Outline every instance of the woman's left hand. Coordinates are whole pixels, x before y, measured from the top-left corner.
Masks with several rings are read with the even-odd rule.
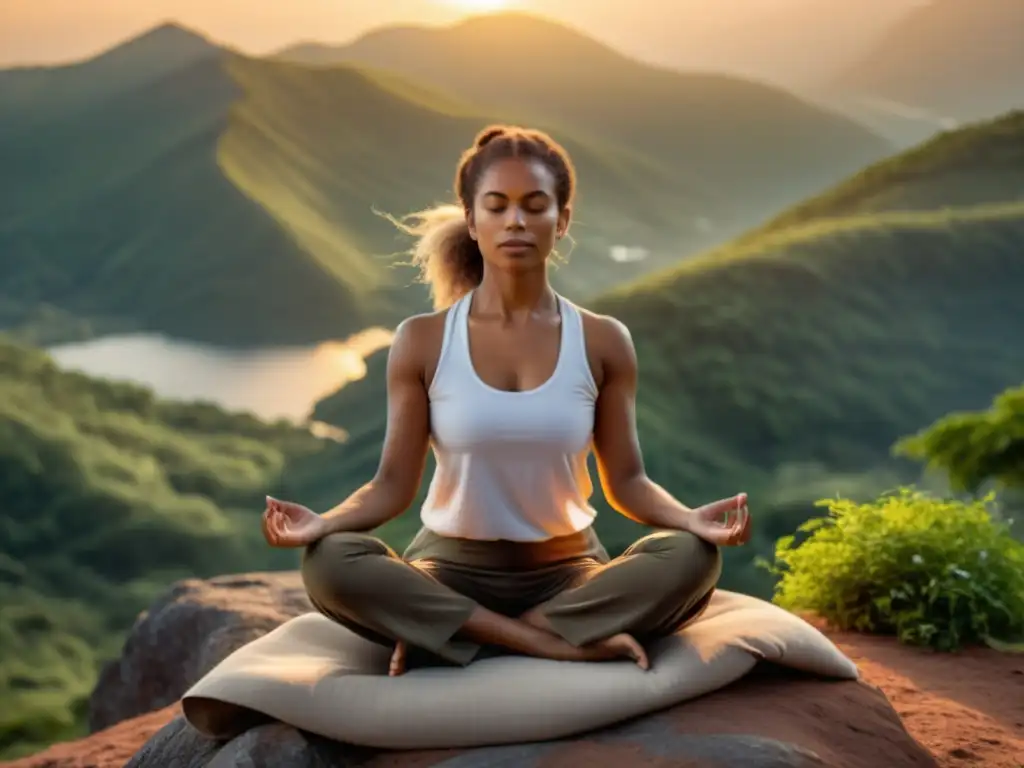
[[[747,493],[740,493],[735,496],[723,499],[692,509],[687,529],[700,538],[719,546],[736,546],[744,544],[749,540],[751,531],[750,516],[747,507]]]

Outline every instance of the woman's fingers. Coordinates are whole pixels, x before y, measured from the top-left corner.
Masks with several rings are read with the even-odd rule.
[[[740,493],[735,496],[710,503],[700,509],[700,517],[704,520],[707,527],[706,535],[709,539],[722,546],[733,546],[745,543],[749,537],[750,525],[750,517],[747,505],[747,493]]]
[[[703,507],[706,516],[713,517],[725,516],[727,524],[732,521],[742,508],[746,505],[747,497],[747,493],[741,493],[734,496],[721,499],[710,503]]]
[[[265,537],[272,543],[279,543],[286,537],[286,529],[284,517],[278,508],[272,507],[264,515],[264,527]]]

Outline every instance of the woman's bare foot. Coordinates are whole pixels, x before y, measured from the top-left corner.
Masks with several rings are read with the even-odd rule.
[[[649,660],[643,646],[628,633],[622,633],[580,648],[579,652],[581,660],[607,660],[629,658],[633,660],[644,670],[649,669]],[[520,620],[527,624],[552,634],[556,634],[550,623],[542,612],[541,605],[521,615]]]
[[[407,647],[406,643],[399,640],[396,644],[390,660],[389,669],[389,676],[399,676],[405,673],[406,667],[406,663]]]
[[[609,660],[627,658],[632,659],[643,670],[649,670],[649,659],[642,645],[631,635],[625,633],[621,633],[583,647],[583,651],[588,660]]]

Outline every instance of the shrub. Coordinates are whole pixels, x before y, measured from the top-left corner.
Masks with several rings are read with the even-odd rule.
[[[828,508],[829,514],[801,524],[797,536],[787,536],[777,541],[774,564],[762,564],[779,577],[773,602],[789,610],[813,612],[837,628],[896,635],[901,642],[949,651],[973,643],[1016,638],[1024,631],[1024,544],[1011,537],[1009,525],[991,510],[992,497],[967,501],[931,498],[913,489],[903,488],[868,503],[857,503],[846,499],[820,500],[816,506]]]

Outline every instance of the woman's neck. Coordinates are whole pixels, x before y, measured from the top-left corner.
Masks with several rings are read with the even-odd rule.
[[[482,315],[500,315],[507,320],[521,315],[555,310],[557,306],[557,298],[548,280],[546,270],[515,273],[493,271],[485,269],[483,279],[474,293],[474,309]]]

